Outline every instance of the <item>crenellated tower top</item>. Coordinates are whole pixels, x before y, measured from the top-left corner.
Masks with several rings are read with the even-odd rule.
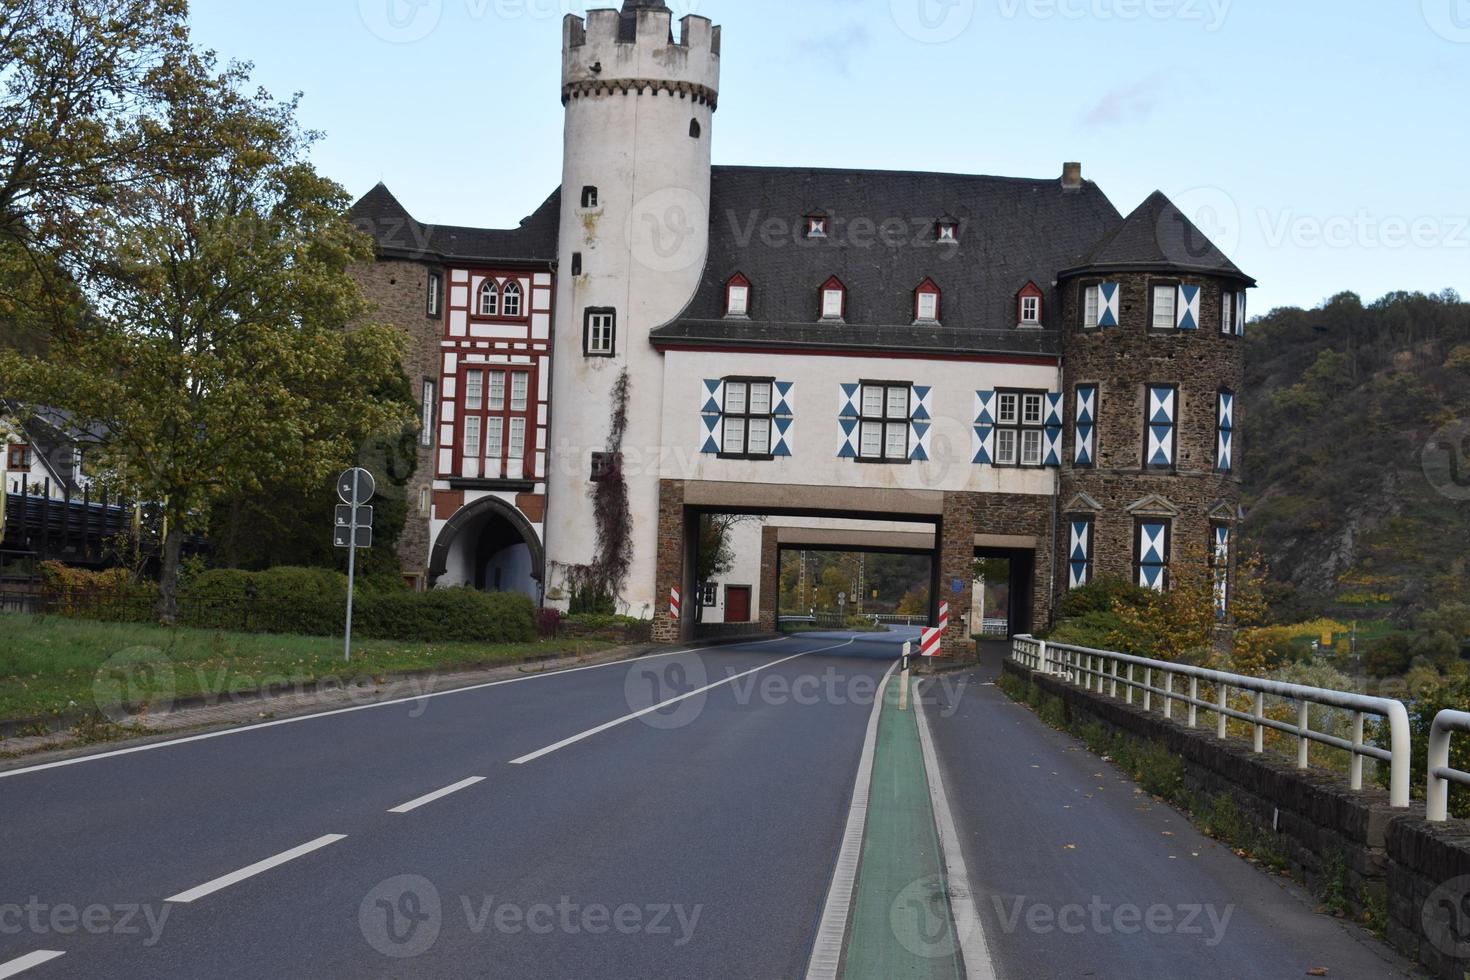
[[[707,18],[689,14],[680,20],[678,38],[673,33],[672,13],[663,0],[625,0],[622,9],[590,9],[585,19],[569,14],[564,21],[562,97],[564,106],[574,99],[616,95],[669,95],[716,107],[719,87],[721,30]]]

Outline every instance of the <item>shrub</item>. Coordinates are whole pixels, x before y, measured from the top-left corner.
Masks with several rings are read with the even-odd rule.
[[[1386,637],[1373,644],[1364,658],[1364,669],[1369,675],[1380,678],[1397,677],[1406,674],[1412,664],[1414,655],[1409,637],[1403,634],[1395,634]]]
[[[74,568],[55,561],[40,562],[38,570],[43,584],[48,591],[59,593],[60,597],[51,607],[52,614],[70,618],[81,618],[107,622],[134,623],[148,623],[154,620],[154,607],[159,593],[154,583],[137,581],[127,569],[118,568],[101,571]]]
[[[1119,602],[1139,606],[1146,602],[1147,592],[1122,576],[1100,576],[1088,585],[1069,591],[1060,602],[1058,612],[1061,618],[1083,617],[1089,614],[1111,612]]]
[[[356,630],[362,637],[425,642],[467,642],[493,644],[534,642],[536,635],[536,610],[530,599],[522,595],[507,593],[482,593],[468,588],[433,590],[425,593],[371,594],[363,596],[355,611]]]

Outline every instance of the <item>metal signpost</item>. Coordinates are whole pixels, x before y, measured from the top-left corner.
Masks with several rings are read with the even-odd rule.
[[[375,479],[368,470],[356,467],[343,473],[337,483],[338,495],[345,505],[336,507],[334,534],[334,546],[349,550],[348,584],[344,649],[346,662],[350,663],[354,591],[355,587],[355,557],[357,548],[371,548],[373,539],[373,507],[364,506],[373,499],[376,491]]]

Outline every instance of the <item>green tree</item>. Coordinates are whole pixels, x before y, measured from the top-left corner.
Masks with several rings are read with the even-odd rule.
[[[366,311],[348,269],[372,258],[371,245],[346,220],[347,197],[342,188],[318,174],[305,158],[315,136],[298,128],[295,101],[279,102],[249,87],[248,66],[217,68],[212,55],[176,51],[151,73],[148,138],[163,149],[148,179],[110,187],[107,207],[90,210],[87,225],[73,230],[68,266],[94,314],[54,339],[50,359],[0,352],[0,372],[11,392],[26,402],[60,404],[107,433],[93,456],[130,494],[159,502],[167,518],[160,583],[159,618],[175,621],[181,540],[223,498],[259,490],[268,481],[314,490],[355,455],[357,433],[390,431],[411,424],[411,405],[374,397],[398,373],[405,340],[394,328],[360,324]]]

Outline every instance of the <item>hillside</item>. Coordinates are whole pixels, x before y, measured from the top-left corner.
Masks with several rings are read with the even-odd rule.
[[[1252,323],[1248,341],[1246,389],[1242,399],[1248,543],[1267,557],[1275,583],[1276,614],[1297,619],[1321,612],[1364,617],[1389,616],[1405,624],[1419,611],[1470,597],[1467,558],[1470,554],[1470,306],[1455,295],[1392,294],[1366,307],[1357,296],[1346,292],[1314,310],[1280,309]]]

